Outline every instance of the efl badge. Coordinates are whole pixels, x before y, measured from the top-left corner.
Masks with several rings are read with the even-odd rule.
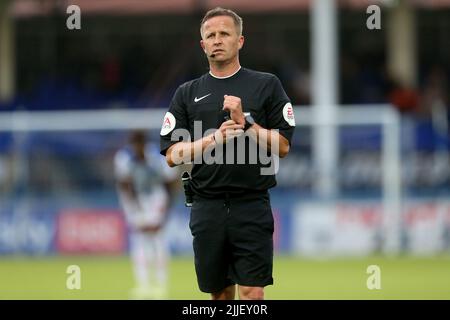
[[[171,112],[167,112],[164,117],[163,123],[162,126],[160,133],[162,136],[166,135],[172,131],[175,128],[176,122],[175,118]]]
[[[283,116],[287,123],[291,126],[295,126],[295,120],[293,108],[291,103],[286,103],[286,104],[283,109]]]

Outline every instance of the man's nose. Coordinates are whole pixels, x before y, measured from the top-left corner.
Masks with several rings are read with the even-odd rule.
[[[222,39],[218,34],[216,37],[215,35],[214,41],[214,45],[218,45],[222,43]]]

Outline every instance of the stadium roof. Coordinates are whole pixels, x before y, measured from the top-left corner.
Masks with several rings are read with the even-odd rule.
[[[192,13],[219,6],[235,9],[240,12],[269,12],[280,11],[284,12],[301,11],[308,9],[312,0],[279,0],[275,1],[271,0],[208,0],[14,0],[12,9],[15,16],[22,16],[45,15],[55,11],[64,12],[68,6],[73,4],[78,5],[81,9],[82,13],[89,14],[114,14],[125,15],[155,13]],[[365,8],[370,4],[390,5],[398,0],[375,0],[371,1],[363,0],[338,0],[339,5],[343,7],[354,8]],[[450,7],[450,0],[409,0],[416,6],[433,8]]]

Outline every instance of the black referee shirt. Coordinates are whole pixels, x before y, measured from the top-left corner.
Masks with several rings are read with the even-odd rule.
[[[241,98],[243,113],[250,113],[257,124],[267,129],[277,129],[290,143],[295,127],[295,121],[292,106],[278,78],[272,74],[259,72],[244,68],[241,68],[238,72],[231,76],[224,78],[217,78],[208,73],[197,79],[185,83],[177,89],[164,118],[160,136],[161,155],[165,155],[168,148],[179,141],[173,141],[172,135],[176,129],[186,128],[190,134],[191,142],[201,138],[208,129],[219,128],[224,119],[223,105],[224,95],[232,95]],[[205,197],[221,196],[226,193],[238,194],[266,190],[276,185],[275,174],[261,174],[261,168],[274,167],[273,160],[271,164],[260,160],[259,155],[256,161],[249,161],[249,143],[249,138],[240,137],[236,139],[246,139],[245,148],[245,164],[240,164],[236,162],[238,152],[235,145],[234,161],[229,161],[226,156],[226,147],[223,148],[223,158],[222,162],[207,164],[203,162],[199,164],[194,163],[192,171],[192,186],[195,193]],[[201,136],[194,136],[194,121],[201,121]],[[270,151],[265,153],[270,156]]]

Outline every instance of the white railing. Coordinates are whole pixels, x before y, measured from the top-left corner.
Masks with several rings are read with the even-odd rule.
[[[318,128],[325,125],[346,126],[366,126],[381,125],[383,134],[382,152],[383,184],[383,199],[384,217],[383,221],[385,241],[384,248],[387,253],[397,253],[400,249],[401,219],[401,212],[400,123],[399,115],[391,105],[366,105],[354,106],[338,106],[337,111],[337,119],[332,123],[322,123],[320,119],[315,119],[311,107],[295,107],[296,125]],[[1,131],[20,132],[45,131],[110,130],[143,128],[141,129],[160,129],[165,110],[160,109],[136,110],[103,110],[49,111],[28,111],[0,112],[0,139]]]

